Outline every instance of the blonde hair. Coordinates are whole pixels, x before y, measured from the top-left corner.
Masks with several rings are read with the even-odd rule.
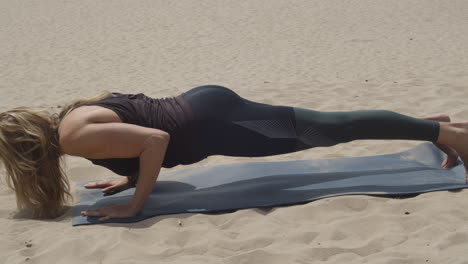
[[[66,203],[68,198],[72,198],[70,191],[70,186],[61,164],[62,159],[59,146],[58,129],[61,120],[70,112],[81,104],[94,102],[112,96],[111,92],[105,91],[92,98],[76,100],[64,106],[59,114],[50,114],[48,111],[25,107],[18,107],[0,114],[0,158],[6,170],[6,181],[8,186],[15,191],[17,206],[20,211],[26,210],[32,213],[32,218],[56,218],[62,214],[62,206]]]

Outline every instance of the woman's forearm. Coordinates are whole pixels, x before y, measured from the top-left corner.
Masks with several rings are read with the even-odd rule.
[[[156,181],[159,174],[169,141],[169,135],[156,135],[149,138],[145,143],[145,148],[139,156],[140,162],[139,176],[137,181],[135,193],[129,205],[134,209],[136,213],[140,211],[152,190],[153,186]]]

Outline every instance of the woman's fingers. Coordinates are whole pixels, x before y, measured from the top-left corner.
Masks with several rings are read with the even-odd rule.
[[[110,219],[117,218],[122,218],[135,217],[138,212],[129,204],[113,204],[115,205],[110,205],[104,208],[100,208],[92,210],[87,210],[80,212],[84,216],[99,216],[98,220],[101,221],[106,221]]]
[[[120,179],[113,179],[112,181],[112,185],[109,186],[101,190],[104,192],[107,193],[114,193],[122,191],[128,189],[129,187],[127,178],[124,178]]]
[[[108,216],[107,213],[103,212],[104,211],[100,209],[96,209],[94,210],[89,210],[83,211],[80,213],[84,216],[96,216],[94,217],[100,216],[104,216],[100,218],[97,220],[102,221],[106,221],[112,218],[109,214]]]
[[[116,183],[114,184],[113,185],[106,188],[102,189],[102,192],[114,192],[114,191],[116,192],[124,190],[129,188],[124,187],[126,186],[118,183]]]
[[[106,221],[112,218],[109,216],[105,216],[100,218],[97,220],[102,221]]]
[[[113,190],[118,186],[114,185],[111,185],[113,186],[110,186],[106,188],[102,189],[102,192],[108,192]]]
[[[112,185],[112,180],[104,180],[102,181],[89,183],[84,185],[85,188],[93,189],[94,188],[104,188],[109,186]]]
[[[89,210],[81,211],[81,214],[85,216],[102,216],[104,215],[102,211],[100,210],[102,209],[97,209],[93,210]]]

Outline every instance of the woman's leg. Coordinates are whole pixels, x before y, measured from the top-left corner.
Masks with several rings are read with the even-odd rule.
[[[468,124],[440,122],[436,120],[414,118],[390,111],[384,110],[366,110],[342,112],[321,112],[297,107],[281,106],[258,103],[244,99],[228,88],[211,85],[194,88],[183,95],[191,105],[195,120],[196,147],[206,156],[213,155],[242,156],[253,157],[283,154],[320,146],[329,146],[360,139],[396,139],[429,141],[458,152],[465,162],[468,157],[468,141],[464,139],[467,144],[462,145],[462,133],[468,134]]]

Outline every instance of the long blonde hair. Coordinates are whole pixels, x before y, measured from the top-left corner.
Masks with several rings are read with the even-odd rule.
[[[68,180],[61,165],[62,157],[60,151],[58,132],[58,128],[61,121],[68,113],[81,104],[95,102],[113,95],[108,91],[104,91],[100,94],[89,99],[79,99],[65,105],[59,113],[52,114],[45,110],[25,107],[18,107],[0,114],[0,159],[4,165],[6,172],[6,181],[8,186],[15,191],[17,206],[20,211],[30,211],[32,218],[56,218],[62,214],[62,206],[72,197]]]

